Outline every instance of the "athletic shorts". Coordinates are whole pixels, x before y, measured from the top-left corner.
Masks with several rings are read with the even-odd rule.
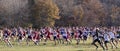
[[[120,34],[119,36],[116,37],[119,38],[120,38]]]
[[[104,41],[105,44],[110,42],[108,41]]]
[[[58,38],[60,38],[60,35],[57,35]]]
[[[12,32],[11,36],[15,36],[14,32],[13,34]]]
[[[19,36],[18,39],[22,40],[22,36]]]
[[[87,40],[87,36],[83,36],[83,39],[86,40]]]
[[[71,36],[74,36],[74,33],[71,33]]]
[[[93,40],[92,44],[95,44],[97,41],[100,45],[101,43],[102,42],[98,39],[94,39],[96,40]]]
[[[67,36],[63,36],[64,39],[67,39]]]
[[[104,39],[104,37],[103,36],[99,36],[99,38]]]
[[[113,38],[109,39],[113,42],[115,39]]]
[[[43,38],[43,35],[40,35],[41,38]]]
[[[57,38],[57,36],[53,36],[53,39],[56,40]]]
[[[32,39],[32,37],[30,36],[28,36],[28,39]]]
[[[60,33],[63,34],[63,32]]]
[[[79,34],[79,38],[82,38],[81,34],[80,36]]]
[[[26,36],[26,34],[23,34],[23,36]]]

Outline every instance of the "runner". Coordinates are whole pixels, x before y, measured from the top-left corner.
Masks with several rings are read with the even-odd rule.
[[[118,48],[117,45],[117,41],[115,37],[115,32],[114,34],[113,30],[109,29],[110,41],[112,48],[113,50],[113,45],[117,48]],[[116,43],[116,44],[115,45],[115,43]]]
[[[94,43],[98,42],[103,49],[104,51],[105,49],[103,46],[103,45],[100,40],[98,36],[99,32],[99,29],[97,28],[96,27],[93,31],[93,39],[92,46],[93,44],[96,48],[97,51],[98,47],[97,44]]]
[[[27,30],[27,39],[26,40],[28,46],[29,44],[29,43],[32,39],[32,31],[33,33],[32,27],[29,27]]]
[[[17,33],[18,40],[17,38],[18,42],[18,45],[21,45],[22,43],[23,37],[23,33],[24,33],[22,28],[20,26],[18,29],[18,35]]]
[[[6,27],[3,31],[3,38],[4,42],[8,45],[6,46],[13,47],[13,45],[11,44],[9,31]]]
[[[104,32],[103,31],[104,37],[104,42],[106,49],[107,51],[108,49],[108,45],[106,44],[110,43],[110,34],[109,36],[108,32],[106,28]]]

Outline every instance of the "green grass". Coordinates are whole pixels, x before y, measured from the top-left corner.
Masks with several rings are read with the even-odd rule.
[[[11,48],[6,46],[4,43],[5,42],[0,42],[0,51],[96,51],[94,46],[92,45],[91,44],[92,40],[91,39],[87,39],[89,40],[84,44],[83,44],[82,40],[79,45],[76,45],[76,41],[74,39],[71,45],[63,44],[59,44],[55,46],[53,41],[49,41],[48,40],[47,45],[43,45],[43,41],[42,43],[41,41],[39,46],[35,46],[32,41],[30,44],[30,46],[27,46],[25,42],[23,42],[23,44],[19,46],[18,46],[16,42],[12,42],[14,46],[15,47],[11,47]],[[109,50],[107,51],[120,51],[119,47],[118,49],[113,48],[115,49],[110,49],[111,47],[109,44]],[[101,47],[99,45],[98,51],[103,51]]]

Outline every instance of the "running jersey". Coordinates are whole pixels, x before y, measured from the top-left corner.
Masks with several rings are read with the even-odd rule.
[[[62,36],[63,34],[63,36],[67,36],[67,32],[63,32]]]
[[[104,41],[110,41],[109,36],[109,34],[105,33],[104,36]]]
[[[60,31],[61,35],[62,34],[66,33],[63,31],[65,31],[64,28],[61,28]]]
[[[29,37],[30,36],[32,35],[32,29],[29,29],[27,32]]]
[[[115,36],[113,32],[108,32],[108,33],[110,36],[110,38],[115,38]]]
[[[67,30],[65,29],[63,29],[62,34],[63,36],[67,36]]]
[[[18,29],[18,35],[16,36],[22,36],[24,32],[22,32],[24,31],[20,29],[19,31]]]
[[[52,34],[54,30],[51,28],[50,28],[47,30],[51,33],[49,34]]]
[[[80,30],[77,31],[81,34],[79,35],[82,35],[83,32]]]
[[[88,36],[88,32],[87,31],[83,31],[83,36]]]
[[[41,29],[41,33],[44,34],[45,34],[46,30],[45,29]]]
[[[57,36],[57,33],[54,29],[53,34],[53,36]]]
[[[39,36],[39,32],[38,31],[34,31],[33,34],[33,39],[39,39],[40,37]]]
[[[79,30],[76,30],[75,34],[75,38],[81,38],[81,34],[80,34]]]
[[[8,38],[9,35],[7,30],[5,30],[3,36],[4,38]]]
[[[12,35],[16,35],[17,33],[17,29],[13,29],[12,31]]]
[[[90,33],[92,33],[93,39],[94,40],[99,39],[98,35],[99,33],[97,29],[95,29]]]

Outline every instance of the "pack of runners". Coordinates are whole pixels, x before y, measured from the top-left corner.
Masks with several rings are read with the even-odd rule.
[[[65,44],[63,43],[71,44],[73,40],[75,40],[77,45],[81,42],[79,41],[83,41],[84,44],[87,41],[88,37],[92,37],[93,38],[92,45],[94,45],[96,48],[97,50],[98,46],[96,43],[100,43],[99,44],[103,49],[104,50],[108,50],[108,44],[112,45],[111,46],[111,48],[118,48],[118,44],[120,36],[120,28],[118,27],[112,27],[108,28],[104,27],[41,27],[40,29],[36,29],[31,27],[25,28],[19,27],[17,28],[4,28],[0,30],[0,40],[5,42],[8,46],[13,47],[11,40],[12,41],[17,41],[18,45],[21,45],[23,41],[24,40],[25,40],[27,45],[29,45],[29,44],[31,41],[34,42],[35,45],[39,45],[39,42],[44,41],[44,45],[46,45],[48,40],[53,41],[55,45],[60,44]]]

